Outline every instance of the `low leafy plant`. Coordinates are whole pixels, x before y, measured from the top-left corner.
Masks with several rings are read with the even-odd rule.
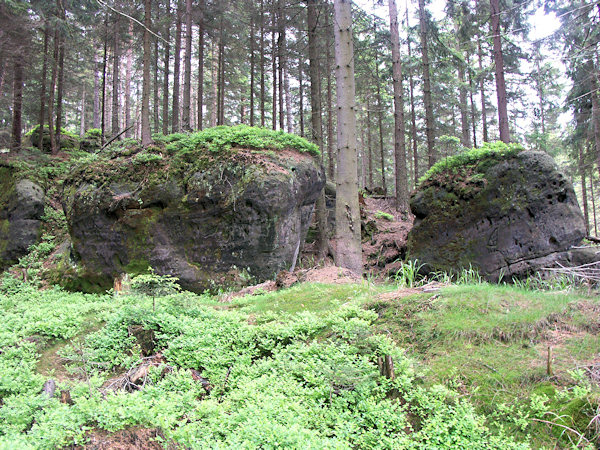
[[[418,274],[421,269],[425,265],[418,262],[418,260],[409,260],[409,261],[401,263],[401,266],[394,276],[394,281],[402,287],[411,288],[421,285],[425,282],[425,278],[424,278]]]
[[[173,294],[181,290],[176,277],[168,275],[160,275],[155,273],[154,269],[150,266],[149,273],[137,275],[131,279],[131,290],[135,293],[147,295],[152,297],[153,311],[156,311],[156,297]]]
[[[391,214],[381,211],[380,212],[379,210],[375,212],[375,217],[378,219],[383,219],[388,221],[392,221],[394,220],[394,216]]]

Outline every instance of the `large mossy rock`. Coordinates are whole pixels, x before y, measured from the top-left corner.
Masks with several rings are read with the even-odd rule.
[[[97,161],[79,169],[65,182],[63,198],[73,249],[73,258],[78,267],[76,274],[71,274],[71,288],[101,289],[111,287],[115,277],[123,273],[140,273],[151,267],[158,273],[177,276],[184,288],[195,291],[264,280],[291,265],[299,245],[305,238],[314,204],[325,182],[323,169],[311,154],[295,150],[208,149],[195,142],[192,134],[183,145],[166,144],[166,149],[155,147],[136,153],[126,149],[112,159]]]
[[[496,150],[475,151],[470,154],[443,162],[432,170],[411,198],[411,208],[415,218],[415,224],[408,237],[408,257],[426,264],[426,270],[454,272],[471,265],[490,280],[496,280],[500,277],[522,276],[557,262],[577,264],[585,255],[567,250],[581,242],[586,233],[584,221],[571,183],[558,169],[553,159],[547,153],[522,150],[515,146]]]
[[[76,137],[65,130],[61,128],[60,141],[60,150],[73,150],[79,148],[79,141]],[[39,148],[39,126],[36,126],[33,130],[26,135],[24,141],[24,147],[35,147]],[[42,143],[42,147],[40,150],[46,153],[51,153],[51,148],[50,133],[47,126],[43,128]]]
[[[19,258],[27,254],[29,247],[37,242],[40,236],[40,231],[42,223],[41,219],[44,214],[44,191],[38,184],[26,179],[19,179],[15,175],[15,171],[12,167],[0,166],[0,271],[18,262]]]

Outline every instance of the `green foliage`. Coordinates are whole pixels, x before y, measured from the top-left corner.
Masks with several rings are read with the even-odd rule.
[[[187,152],[202,148],[206,149],[212,152],[219,152],[233,148],[264,149],[278,150],[291,149],[309,153],[313,155],[319,155],[319,150],[317,146],[298,136],[280,131],[275,131],[270,129],[243,125],[235,126],[218,126],[190,134],[178,133],[161,137],[156,134],[157,138],[166,144],[166,148],[169,153]]]
[[[101,138],[102,131],[100,130],[102,129],[94,128],[89,128],[85,133],[85,138],[95,138],[93,139]]]
[[[141,274],[134,277],[131,282],[131,288],[133,292],[151,296],[153,300],[153,311],[155,308],[155,298],[158,296],[163,296],[175,293],[181,290],[177,278],[169,275],[160,275],[155,273],[154,269],[150,266],[148,274]]]
[[[378,219],[383,219],[389,221],[393,221],[394,219],[393,215],[390,214],[382,211],[377,210],[374,215]]]
[[[419,184],[422,184],[439,174],[447,172],[451,173],[459,169],[469,165],[473,165],[485,159],[491,158],[496,159],[500,159],[516,155],[525,149],[519,144],[508,144],[498,141],[493,143],[485,143],[482,147],[469,150],[454,156],[450,156],[438,162],[429,169],[419,180]]]
[[[259,317],[244,310],[252,306],[249,298],[228,310],[209,297],[183,293],[162,297],[154,313],[148,296],[95,296],[67,293],[58,289],[38,291],[25,284],[11,287],[10,295],[0,294],[0,311],[4,319],[0,325],[0,396],[4,399],[0,408],[0,448],[52,448],[84,442],[84,432],[94,428],[114,431],[132,426],[159,427],[166,438],[184,447],[252,448],[528,448],[500,431],[492,432],[485,418],[456,392],[440,386],[429,388],[419,386],[411,360],[388,337],[372,332],[379,315],[360,306],[373,292],[369,286],[342,286],[310,285],[268,296],[290,313],[284,319],[263,307]],[[61,353],[76,369],[84,363],[86,377],[59,381],[59,389],[69,389],[74,402],[71,406],[38,395],[46,376],[37,373],[38,356],[35,343],[22,341],[33,334],[40,336],[39,346],[51,338],[73,340]],[[150,371],[145,388],[130,393],[100,389],[114,366],[128,369],[137,363],[140,351],[128,330],[134,324],[155,331],[157,345],[167,362]],[[311,291],[314,297],[330,292],[340,298],[318,312],[296,312],[295,293],[308,298]],[[376,361],[382,355],[392,356],[396,377],[393,381],[380,376]],[[209,395],[192,377],[189,368],[198,371],[213,385]],[[391,388],[398,390],[403,402],[387,398]],[[90,333],[99,320],[104,326]]]
[[[418,260],[410,260],[406,262],[401,262],[401,266],[394,276],[394,280],[400,287],[404,287],[409,288],[415,287],[425,283],[426,279],[418,274],[419,272],[424,265],[419,263]]]

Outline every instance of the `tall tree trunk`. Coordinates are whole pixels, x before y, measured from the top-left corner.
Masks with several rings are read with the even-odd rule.
[[[291,96],[290,87],[290,80],[288,67],[287,63],[288,59],[286,57],[285,61],[284,74],[284,91],[286,107],[286,127],[288,133],[294,133],[293,120],[292,100]]]
[[[405,141],[404,107],[403,94],[402,71],[400,56],[400,46],[397,9],[395,0],[388,0],[390,19],[390,26],[392,46],[393,83],[394,97],[394,116],[395,130],[394,134],[395,162],[396,209],[404,213],[408,212],[409,196],[407,182],[407,171]]]
[[[166,42],[164,49],[164,62],[163,83],[162,126],[162,132],[164,135],[168,134],[169,126],[169,76],[170,70],[169,66],[170,60],[170,26],[171,20],[165,22],[165,28],[164,33]],[[166,5],[166,15],[168,19],[171,19],[170,0],[167,0]]]
[[[182,12],[180,4],[181,0],[176,0],[176,25],[175,44],[174,67],[173,95],[172,104],[172,134],[181,131],[180,120],[179,122],[180,114],[180,69],[181,47],[182,21]]]
[[[128,131],[125,132],[125,137],[131,137],[131,130],[129,130],[131,122],[131,83],[132,75],[133,53],[132,45],[133,37],[133,22],[131,19],[129,22],[128,37],[129,41],[126,53],[126,63],[125,86],[125,102],[124,106],[125,112],[125,127]]]
[[[218,118],[218,122],[221,126],[225,124],[225,62],[224,50],[225,46],[224,41],[224,33],[223,14],[221,17],[220,33],[219,42],[219,56],[220,78],[219,88],[220,96],[219,105],[220,117]]]
[[[319,68],[319,52],[318,47],[320,6],[318,0],[307,0],[307,15],[309,58],[309,69],[311,113],[312,141],[319,147],[321,154],[320,159],[323,163],[323,142],[320,73]],[[317,200],[316,209],[317,232],[316,249],[319,257],[324,257],[327,250],[327,212],[325,202],[324,190],[322,190]]]
[[[377,114],[379,137],[379,141],[381,165],[381,179],[383,194],[387,196],[387,186],[385,172],[385,150],[383,136],[383,106],[381,92],[381,82],[379,70],[378,53],[377,47],[375,50],[376,87],[377,109],[378,109]],[[374,33],[375,31],[375,21],[374,23]]]
[[[272,31],[271,38],[272,70],[272,126],[273,130],[277,130],[277,86],[278,88],[277,79],[277,62],[276,39],[276,17],[277,15],[275,5],[276,0],[272,0],[273,6],[271,23]]]
[[[304,123],[304,90],[303,67],[303,57],[301,52],[299,52],[298,65],[298,71],[299,93],[299,118],[300,136],[303,137],[305,136]]]
[[[265,49],[264,10],[264,0],[261,0],[260,3],[260,100],[261,122],[261,127],[265,127],[265,95],[266,91],[265,78]]]
[[[85,84],[82,90],[81,106],[80,119],[80,137],[83,137],[85,133],[86,129],[85,120],[85,107],[86,95]]]
[[[150,126],[150,59],[151,57],[150,30],[152,24],[151,15],[151,0],[144,0],[144,22],[143,45],[143,74],[142,95],[141,118],[141,140],[142,146],[149,146],[152,142]]]
[[[584,154],[584,144],[580,142],[577,144],[578,148],[578,162],[580,175],[581,179],[582,193],[582,198],[584,217],[586,231],[586,235],[589,235],[590,231],[589,222],[588,199],[587,198],[586,175],[585,159]]]
[[[411,109],[411,138],[413,154],[413,165],[414,185],[417,186],[419,178],[418,146],[417,138],[416,117],[416,113],[414,97],[414,89],[413,68],[411,63],[408,70],[409,76],[409,93]],[[406,23],[409,31],[407,41],[408,53],[409,61],[412,61],[411,41],[409,19],[408,10],[408,6],[406,6]]]
[[[205,32],[204,27],[204,14],[205,4],[204,0],[200,0],[199,9],[199,16],[198,29],[199,33],[198,40],[199,53],[198,62],[198,74],[197,107],[197,126],[199,130],[203,130],[203,109],[204,103],[203,101],[204,93],[204,36]]]
[[[23,65],[23,60],[19,54],[14,57],[13,88],[12,123],[11,150],[17,152],[21,147],[22,117],[22,105],[24,80]]]
[[[212,96],[211,115],[210,119],[210,123],[211,127],[217,126],[217,122],[219,99],[219,74],[220,72],[219,67],[218,48],[218,44],[216,40],[213,40],[212,47],[212,63],[211,72]]]
[[[477,35],[478,49],[478,66],[480,74],[480,78],[479,85],[481,101],[482,128],[483,138],[483,142],[489,142],[489,137],[487,125],[487,113],[486,109],[485,88],[485,77],[483,72],[483,68],[482,61],[483,58],[480,40],[480,36]]]
[[[432,98],[431,93],[430,68],[428,49],[427,24],[426,20],[424,0],[419,0],[420,35],[422,55],[423,87],[423,97],[425,112],[425,116],[426,136],[428,152],[428,167],[431,167],[437,160],[437,151],[435,145],[435,136]]]
[[[334,180],[335,174],[335,162],[336,158],[334,144],[333,110],[332,89],[332,80],[331,73],[333,64],[331,55],[329,38],[327,39],[326,46],[326,72],[327,94],[327,143],[328,165],[328,176],[330,180]]]
[[[60,150],[61,146],[61,131],[62,127],[63,105],[64,81],[64,70],[65,48],[65,37],[63,33],[59,33],[59,54],[58,67],[57,90],[56,120],[56,125],[55,132],[57,141],[56,146],[57,150]],[[66,24],[66,17],[63,3],[59,0],[62,21]]]
[[[157,38],[154,41],[153,70],[153,129],[154,133],[159,133],[160,129],[159,109],[160,105],[159,94],[159,43]]]
[[[505,143],[509,143],[510,139],[509,126],[507,108],[507,101],[506,86],[504,76],[504,69],[502,49],[501,43],[500,16],[499,0],[490,0],[491,10],[491,19],[493,39],[493,48],[495,67],[496,90],[497,94],[500,140]]]
[[[594,171],[590,170],[590,195],[592,202],[592,208],[594,224],[594,232],[595,236],[598,236],[598,225],[597,220],[596,207],[594,191],[594,181],[593,172]]]
[[[101,114],[101,144],[104,145],[105,138],[106,134],[106,80],[108,56],[107,48],[108,46],[108,17],[109,16],[105,15],[104,24],[103,47],[103,54],[102,77],[102,105]],[[52,91],[54,88],[54,83],[52,86]],[[53,99],[53,95],[51,92],[52,97]]]
[[[251,14],[250,23],[250,87],[249,98],[250,102],[249,106],[250,110],[249,114],[250,126],[254,126],[254,101],[255,79],[255,23],[253,14]],[[252,9],[252,1],[250,7]]]
[[[111,132],[113,136],[117,135],[120,129],[119,122],[119,77],[120,55],[120,49],[119,34],[118,30],[119,26],[119,16],[117,15],[115,26],[115,30],[113,30],[113,68],[112,91],[112,103],[111,126]]]
[[[191,105],[191,75],[192,41],[193,34],[192,25],[192,0],[186,0],[186,8],[185,12],[186,16],[186,28],[185,49],[184,72],[183,106],[182,122],[181,127],[183,131],[191,131],[191,117],[190,113]]]
[[[466,59],[468,70],[469,91],[470,109],[471,117],[471,121],[473,140],[473,146],[477,147],[476,122],[476,115],[474,99],[474,87],[473,82],[472,71],[470,68],[470,62],[468,52]]]
[[[336,193],[336,248],[335,255],[336,265],[347,268],[362,276],[361,227],[358,198],[356,134],[356,115],[353,40],[352,31],[351,0],[334,0],[334,7],[335,20],[334,25],[338,115],[338,138]]]
[[[93,102],[93,114],[92,118],[93,128],[100,129],[101,125],[100,120],[100,77],[98,67],[97,53],[94,52],[94,79]]]
[[[38,146],[40,150],[43,150],[43,134],[45,114],[46,89],[47,77],[48,52],[49,30],[49,26],[47,22],[44,25],[43,57],[43,62],[42,73],[40,83],[41,87],[40,92],[40,105],[39,128],[39,139]]]
[[[48,123],[51,153],[54,155],[58,153],[58,149],[56,142],[53,124],[54,120],[55,91],[58,74],[59,44],[59,32],[56,27],[53,38],[53,60],[51,82],[49,91],[48,110]]]
[[[367,111],[367,122],[366,126],[367,130],[367,136],[368,158],[368,188],[371,189],[373,188],[373,163],[372,146],[371,123],[371,115],[370,113],[371,109],[370,98],[371,97],[367,96],[367,102],[366,107]]]
[[[277,22],[278,30],[277,49],[278,69],[279,109],[279,129],[284,131],[284,81],[285,63],[286,59],[285,54],[285,19],[283,11],[283,0],[278,0],[277,11]]]
[[[594,139],[594,145],[596,153],[597,169],[600,176],[600,98],[599,100],[600,95],[598,90],[600,87],[600,81],[597,66],[592,65],[593,69],[592,78],[592,90],[591,94],[592,106],[593,133]]]
[[[540,62],[541,56],[539,46],[539,42],[534,43],[535,51],[535,60],[537,75],[535,78],[536,84],[536,88],[538,95],[540,113],[540,117],[542,134],[546,133],[545,119],[545,115],[544,106],[545,102],[543,86],[540,80],[541,74],[540,66]]]

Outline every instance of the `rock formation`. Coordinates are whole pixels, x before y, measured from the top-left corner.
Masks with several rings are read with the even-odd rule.
[[[44,213],[44,192],[40,186],[27,179],[14,179],[12,167],[0,167],[0,185],[2,192],[0,192],[0,269],[4,269],[17,262],[19,258],[27,254],[28,248],[38,241],[41,224],[41,218]]]
[[[586,232],[583,218],[571,183],[557,168],[553,159],[547,153],[530,151],[509,151],[501,153],[491,151],[460,165],[457,159],[427,178],[411,198],[411,208],[416,221],[408,240],[408,257],[425,263],[428,271],[455,271],[472,265],[490,280],[496,280],[500,277],[521,276],[556,263],[575,264],[589,261],[590,256],[570,248],[580,243]]]
[[[196,291],[271,278],[279,271],[290,267],[305,236],[315,201],[325,181],[323,169],[310,154],[292,150],[264,150],[231,149],[217,153],[209,151],[185,151],[170,156],[152,148],[145,152],[81,168],[65,181],[63,199],[73,248],[72,256],[78,267],[76,274],[71,274],[74,287],[84,287],[89,290],[111,288],[114,277],[124,272],[137,273],[152,267],[160,274],[170,274],[179,278],[184,288]],[[82,279],[86,284],[74,285]]]

